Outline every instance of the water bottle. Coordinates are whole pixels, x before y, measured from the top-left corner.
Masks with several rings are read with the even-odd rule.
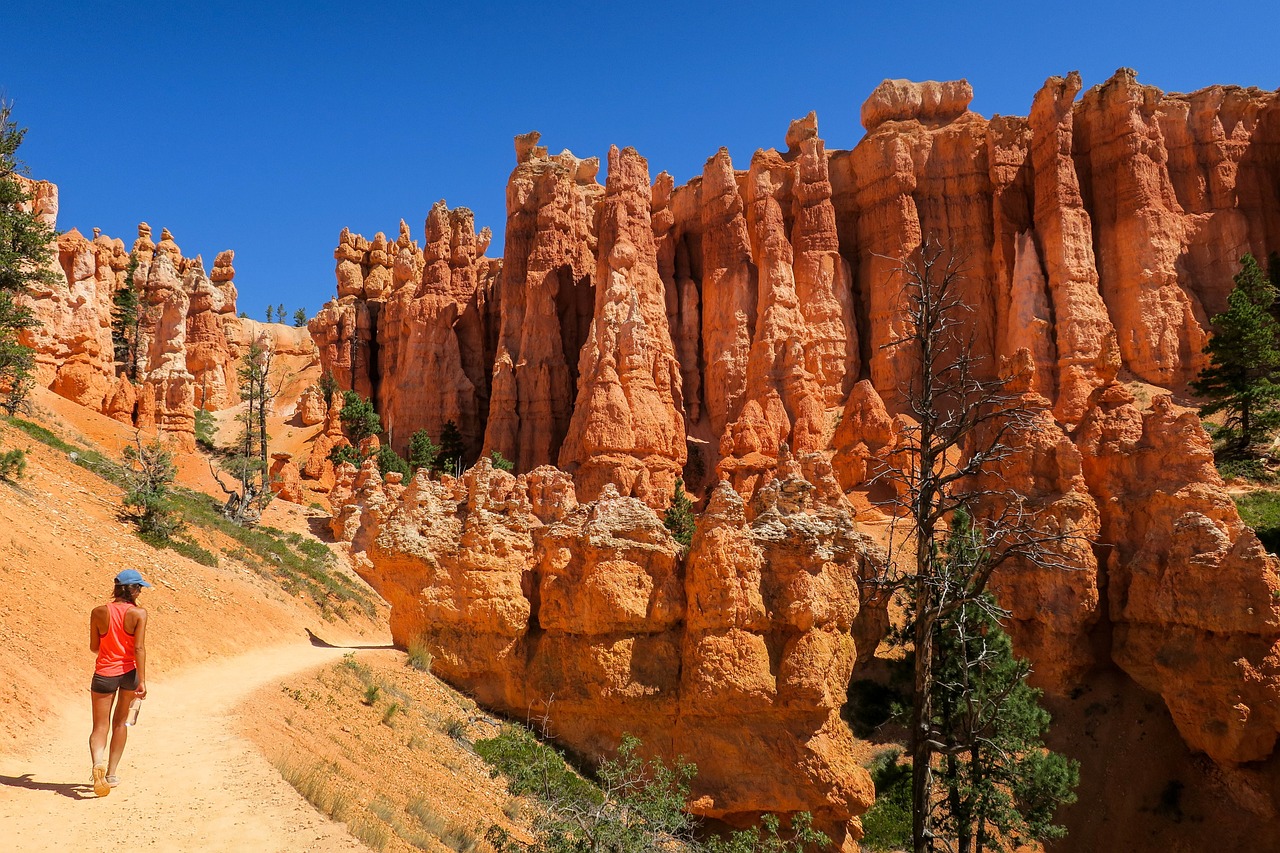
[[[140,698],[135,697],[130,704],[128,714],[125,725],[131,727],[137,724],[142,702]]]

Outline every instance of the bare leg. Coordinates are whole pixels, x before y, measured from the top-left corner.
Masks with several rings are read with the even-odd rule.
[[[128,733],[128,728],[125,724],[129,713],[129,707],[135,695],[134,691],[121,689],[118,693],[118,697],[111,723],[111,733],[109,761],[107,775],[114,776],[126,744]]]
[[[103,693],[91,692],[92,702],[92,728],[89,740],[89,746],[91,754],[91,761],[94,765],[107,761],[108,736],[112,714],[112,702],[115,697],[115,693]]]

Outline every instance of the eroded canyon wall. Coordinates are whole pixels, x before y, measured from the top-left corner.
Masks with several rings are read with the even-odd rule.
[[[92,241],[74,229],[59,235],[51,248],[55,259],[53,284],[32,287],[23,298],[38,322],[19,336],[22,343],[34,349],[36,381],[68,399],[144,430],[155,432],[185,451],[195,449],[195,410],[228,408],[238,402],[237,365],[253,342],[273,351],[281,371],[298,372],[319,363],[309,332],[272,324],[261,324],[237,316],[232,251],[220,252],[209,274],[200,256],[187,259],[166,228],[154,242],[151,227],[142,222],[132,247],[94,231]],[[116,295],[126,286],[138,293],[137,356],[118,358],[112,328]],[[25,180],[33,211],[49,226],[56,226],[58,190],[51,182]]]
[[[882,473],[900,464],[909,417],[900,392],[914,365],[894,344],[909,331],[900,302],[905,262],[928,240],[962,259],[973,349],[989,374],[1009,369],[1027,416],[1013,434],[1021,450],[988,476],[1062,538],[1054,566],[1009,564],[993,579],[1019,650],[1033,658],[1038,683],[1060,697],[1114,667],[1162,698],[1185,744],[1209,756],[1223,775],[1272,755],[1279,727],[1280,585],[1276,562],[1241,521],[1215,470],[1187,385],[1203,365],[1209,317],[1223,309],[1241,254],[1280,250],[1280,95],[1232,86],[1166,95],[1124,69],[1084,94],[1078,73],[1047,80],[1025,118],[973,114],[969,84],[884,81],[861,109],[866,135],[852,150],[827,149],[813,114],[791,124],[784,149],[759,150],[738,170],[724,148],[686,185],[650,171],[638,152],[613,150],[603,187],[597,161],[547,153],[534,133],[517,138],[503,262],[451,254],[449,270],[483,267],[485,275],[424,274],[407,233],[403,285],[384,245],[344,233],[338,251],[339,301],[312,325],[326,365],[348,386],[372,395],[397,424],[393,442],[403,451],[409,427],[452,418],[465,427],[472,457],[496,451],[516,463],[514,479],[480,467],[464,481],[385,483],[369,468],[337,472],[334,531],[367,558],[365,575],[391,601],[397,642],[428,636],[447,675],[515,714],[555,692],[565,715],[559,737],[594,756],[632,727],[663,749],[697,750],[679,738],[695,731],[735,756],[730,737],[701,727],[728,716],[745,743],[769,730],[770,768],[788,773],[816,740],[828,745],[787,794],[766,781],[734,780],[746,793],[709,793],[708,815],[803,807],[851,820],[861,808],[853,793],[823,802],[830,769],[848,766],[842,738],[827,727],[851,672],[851,636],[877,638],[858,622],[856,571],[869,546],[836,547],[820,532],[851,494],[883,499]],[[706,503],[690,553],[678,557],[650,510],[666,507],[677,474]],[[411,333],[434,341],[428,392],[391,377]],[[780,510],[795,482],[807,482],[803,511]],[[417,326],[387,320],[395,293]],[[790,600],[786,578],[805,578],[806,597]],[[404,415],[396,399],[413,397],[425,412]],[[732,775],[708,755],[711,781]],[[437,311],[446,290],[457,310]],[[462,329],[469,309],[480,335]],[[811,561],[795,567],[800,540]],[[809,466],[798,479],[793,454]]]
[[[841,841],[860,836],[856,817],[872,803],[871,780],[855,760],[851,733],[839,713],[857,656],[855,623],[877,617],[864,611],[859,585],[884,561],[881,551],[852,522],[847,508],[818,499],[821,490],[802,477],[799,462],[758,491],[750,507],[726,482],[715,489],[686,556],[651,508],[606,483],[595,501],[579,504],[569,475],[546,465],[517,478],[482,461],[458,479],[430,480],[424,470],[406,485],[394,474],[384,482],[371,462],[358,472],[346,465],[334,491],[336,535],[349,539],[363,573],[392,604],[393,636],[427,643],[435,655],[435,671],[516,718],[543,718],[556,738],[592,760],[613,754],[624,732],[638,736],[651,754],[696,763],[692,806],[699,814],[730,819],[809,811]],[[743,774],[743,768],[764,765],[769,773]]]
[[[1030,116],[984,118],[968,109],[973,92],[966,83],[882,83],[861,108],[866,135],[851,151],[827,148],[812,114],[791,124],[782,150],[760,150],[738,170],[725,149],[710,157],[701,175],[679,187],[663,172],[648,188],[608,189],[637,157],[618,155],[604,187],[597,181],[598,160],[548,154],[534,133],[517,138],[517,165],[508,182],[508,218],[503,262],[468,255],[469,236],[445,279],[419,270],[425,261],[405,232],[394,246],[344,233],[338,249],[339,300],[311,324],[327,368],[360,393],[374,394],[395,429],[392,442],[403,451],[411,431],[455,419],[468,440],[471,458],[498,450],[523,472],[543,464],[577,465],[584,488],[608,481],[660,508],[669,500],[673,465],[695,489],[726,477],[747,493],[772,475],[781,444],[798,453],[825,449],[853,384],[865,378],[894,414],[908,361],[892,354],[906,322],[898,305],[905,259],[930,239],[962,259],[975,349],[993,373],[999,360],[1026,348],[1033,356],[1037,386],[1059,423],[1077,424],[1091,393],[1117,375],[1181,394],[1203,365],[1208,318],[1222,309],[1243,252],[1263,257],[1280,247],[1280,97],[1254,89],[1215,87],[1188,95],[1162,93],[1123,69],[1082,96],[1079,74],[1049,79],[1032,100]],[[621,315],[606,278],[626,277],[644,319],[642,337],[668,354],[653,403],[609,401],[615,367],[598,349]],[[407,355],[404,318],[411,315],[441,392],[421,399],[396,372]],[[608,449],[583,450],[582,441],[607,441],[603,431],[571,427],[582,406],[627,420],[642,412],[656,421],[607,437]],[[427,305],[447,291],[458,310],[444,314]],[[602,470],[585,462],[593,452],[611,460]],[[627,234],[619,237],[616,210],[626,209]],[[402,271],[395,255],[409,251]]]

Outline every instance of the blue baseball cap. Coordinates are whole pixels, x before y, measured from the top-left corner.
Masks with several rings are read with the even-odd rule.
[[[123,585],[140,585],[144,587],[152,587],[152,584],[144,580],[140,572],[134,569],[126,569],[119,573],[114,580],[116,584]]]

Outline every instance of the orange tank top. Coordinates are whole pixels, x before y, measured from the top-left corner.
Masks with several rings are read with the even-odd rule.
[[[134,605],[124,602],[112,602],[108,604],[109,624],[107,632],[101,636],[95,670],[96,674],[106,676],[119,676],[136,669],[135,648],[135,636],[125,631],[124,622],[125,615]]]

